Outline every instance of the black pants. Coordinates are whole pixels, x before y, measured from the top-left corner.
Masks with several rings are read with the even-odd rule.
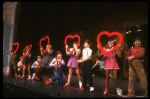
[[[35,68],[35,75],[39,77],[37,78],[40,78],[41,80],[42,74],[42,68]]]
[[[17,69],[17,74],[21,76],[22,74],[22,68],[18,67],[19,68],[20,68],[19,72]]]
[[[86,88],[87,84],[87,80],[89,83],[89,87],[93,87],[94,86],[93,83],[92,70],[92,64],[93,66],[92,61],[90,58],[90,60],[84,61],[82,66],[83,78],[83,82],[82,80],[83,84],[83,87]]]
[[[46,77],[49,76],[49,79],[53,73],[53,69],[55,68],[50,67],[52,68],[48,68],[44,67],[43,69],[43,73]]]
[[[11,75],[11,76],[15,74],[16,72],[16,70],[15,63],[11,64],[13,63],[9,62],[9,75]]]

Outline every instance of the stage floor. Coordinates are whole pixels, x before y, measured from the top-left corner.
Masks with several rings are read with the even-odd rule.
[[[46,85],[43,80],[44,80],[44,76],[42,76],[43,81],[39,81],[30,79],[31,80],[18,78],[17,79],[13,77],[9,78],[10,77],[3,76],[3,97],[11,97],[13,96],[10,96],[14,94],[13,98],[14,97],[31,97],[35,98],[42,97],[47,97],[64,98],[121,98],[118,96],[103,96],[103,92],[105,88],[104,86],[105,84],[105,77],[93,77],[94,89],[96,89],[92,92],[88,91],[90,90],[81,91],[78,89],[71,88],[60,86],[56,84],[57,85]],[[120,79],[122,78],[118,79],[120,88],[123,90],[123,95],[127,95],[128,89],[128,79]],[[136,80],[135,85],[135,95],[141,96],[144,95],[144,92],[142,88],[139,80]],[[113,79],[109,79],[109,83],[108,87],[109,91],[110,94],[117,95],[116,90],[115,83]],[[78,88],[78,79],[76,75],[72,75],[71,81],[71,85],[69,86],[73,87]],[[67,75],[65,75],[66,79],[64,79],[63,83],[65,84],[67,80]],[[21,93],[23,95],[17,95],[17,93]],[[10,94],[11,92],[11,95],[8,95]],[[82,80],[82,75],[81,78]],[[11,91],[8,91],[9,90]],[[29,93],[31,94],[28,94]]]

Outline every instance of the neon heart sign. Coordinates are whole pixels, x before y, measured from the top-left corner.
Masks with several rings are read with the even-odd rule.
[[[77,48],[79,46],[80,42],[80,36],[78,35],[73,35],[75,36],[69,35],[65,38],[65,47],[67,44],[67,39],[69,38],[73,39],[74,38],[78,38]],[[71,55],[75,49],[75,48],[70,52],[69,46],[67,49]]]
[[[40,43],[39,41],[40,47],[41,48],[42,48],[43,53],[45,53],[47,49],[47,47],[46,47],[45,51],[41,45],[41,41],[45,41],[43,40],[48,39],[47,45],[49,45],[49,37],[47,35],[45,38],[41,38]]]
[[[19,43],[17,42],[18,43],[13,43],[11,46],[12,54],[15,54],[19,47]],[[12,47],[15,45],[17,45],[17,47],[13,53]]]
[[[104,56],[108,56],[109,55],[118,48],[118,45],[122,45],[121,44],[123,40],[123,35],[122,37],[121,33],[117,32],[114,32],[110,33],[106,31],[102,31],[102,32],[98,34],[97,38],[97,42],[101,51]],[[119,43],[114,47],[112,47],[114,48],[107,53],[104,52],[106,51],[104,51],[100,42],[100,38],[102,35],[106,35],[110,37],[110,36],[117,35],[119,38]]]

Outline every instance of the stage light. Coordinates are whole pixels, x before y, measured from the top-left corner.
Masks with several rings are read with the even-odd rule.
[[[127,31],[126,34],[129,34]]]
[[[137,32],[141,32],[141,29],[137,29]]]
[[[131,31],[127,31],[130,33],[131,33]]]
[[[128,34],[132,32],[132,31],[129,30],[125,33]]]
[[[141,25],[136,25],[137,28],[141,27],[139,26]]]
[[[137,31],[137,32],[141,32],[140,25],[136,25]]]

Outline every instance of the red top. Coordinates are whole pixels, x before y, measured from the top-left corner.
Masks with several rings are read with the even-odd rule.
[[[133,47],[135,48],[131,48],[130,51],[130,55],[133,55],[135,59],[136,58],[142,58],[145,52],[145,49],[142,47]]]

